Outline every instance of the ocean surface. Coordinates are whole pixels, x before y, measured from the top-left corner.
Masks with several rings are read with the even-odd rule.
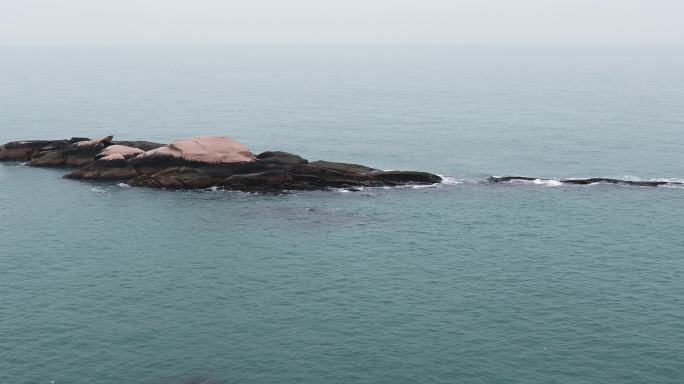
[[[61,179],[64,170],[30,168],[14,162],[0,165],[0,383],[86,384],[277,383],[684,383],[684,187],[574,186],[547,181],[492,184],[483,181],[491,175],[518,175],[552,179],[572,177],[611,177],[632,180],[684,180],[684,46],[498,46],[108,46],[104,47],[0,47],[0,141],[114,135],[118,139],[170,140],[205,134],[224,134],[238,139],[254,151],[285,150],[310,158],[361,163],[381,169],[423,170],[447,176],[444,184],[420,188],[341,190],[263,195],[223,191],[167,191]]]

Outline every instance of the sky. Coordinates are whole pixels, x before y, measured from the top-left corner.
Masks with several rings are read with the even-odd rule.
[[[546,44],[651,44],[684,44],[684,0],[320,0],[0,0],[0,44],[194,44],[255,44],[289,43],[300,44],[371,44],[379,43],[442,44],[496,44],[519,43]]]

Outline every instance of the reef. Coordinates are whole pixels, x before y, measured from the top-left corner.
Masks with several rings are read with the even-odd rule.
[[[361,165],[318,160],[311,162],[298,155],[281,151],[268,151],[255,155],[245,146],[232,138],[224,136],[203,136],[180,140],[165,144],[146,141],[114,141],[112,135],[95,139],[77,138],[62,140],[34,140],[10,142],[0,146],[0,161],[19,161],[34,167],[61,167],[74,169],[64,177],[71,179],[123,182],[132,186],[177,189],[195,189],[218,188],[251,192],[277,192],[291,190],[319,190],[335,188],[375,187],[436,184],[442,181],[440,176],[425,172],[407,171],[384,171]]]
[[[558,179],[547,179],[522,176],[491,176],[486,181],[490,183],[500,183],[521,181],[524,182],[553,182],[558,184],[577,185],[608,184],[643,187],[655,187],[673,185],[683,185],[684,183],[676,181],[638,180],[633,180],[609,178],[597,177],[599,178],[584,178]]]

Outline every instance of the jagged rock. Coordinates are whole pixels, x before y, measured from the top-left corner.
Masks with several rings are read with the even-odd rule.
[[[94,163],[97,156],[104,148],[110,145],[113,139],[113,136],[107,136],[91,140],[79,141],[68,146],[64,151],[64,165],[74,167],[82,167]],[[46,166],[46,163],[41,165]]]
[[[43,140],[11,142],[0,147],[0,160],[27,161],[29,166],[44,167],[58,167],[62,166],[81,167],[93,164],[98,157],[103,157],[118,151],[120,152],[124,146],[120,144],[113,145],[112,136],[92,140],[87,138],[72,138],[68,140]],[[161,144],[144,141],[129,141],[124,143],[129,144],[126,157],[130,154],[140,154],[144,152],[143,148],[158,148]]]
[[[0,161],[27,161],[31,159],[33,155],[37,153],[45,147],[51,147],[58,146],[60,142],[65,147],[69,142],[65,140],[58,141],[40,140],[36,140],[34,141],[20,141],[10,142],[0,146]]]
[[[71,140],[53,141],[43,146],[32,153],[28,165],[40,167],[57,167],[61,166],[80,167],[94,163],[96,157],[101,150],[111,143],[112,136],[109,136],[92,140],[80,138],[72,138]]]
[[[0,147],[0,160],[28,160],[30,166],[67,166],[79,168],[64,177],[75,179],[98,180],[122,180],[133,186],[178,189],[199,189],[214,187],[246,191],[275,192],[287,190],[308,190],[341,187],[346,188],[438,183],[441,177],[423,172],[383,171],[361,165],[323,161],[310,162],[296,154],[280,151],[268,151],[255,156],[245,146],[230,138],[221,136],[203,136],[185,140],[175,141],[168,145],[142,141],[113,141],[112,135],[98,139],[74,138],[68,140],[11,142]]]

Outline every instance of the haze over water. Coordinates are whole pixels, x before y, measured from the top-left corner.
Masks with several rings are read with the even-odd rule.
[[[370,382],[377,383],[680,383],[684,377],[684,237],[684,188],[642,188],[610,185],[557,186],[553,183],[483,184],[488,175],[684,180],[684,49],[680,46],[207,46],[15,47],[0,47],[0,141],[114,134],[115,138],[164,141],[205,134],[226,134],[239,140],[254,151],[286,150],[309,158],[354,162],[382,169],[414,169],[447,175],[448,183],[432,187],[258,195],[219,191],[163,191],[61,179],[63,171],[0,163],[0,328],[0,381],[23,383],[180,383],[191,377],[230,383]]]

